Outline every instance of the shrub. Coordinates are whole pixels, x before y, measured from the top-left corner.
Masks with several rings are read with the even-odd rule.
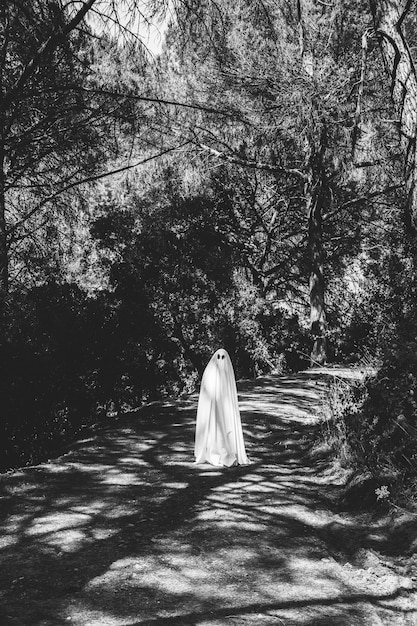
[[[350,421],[350,436],[357,454],[374,475],[382,475],[387,472],[406,480],[417,473],[417,345],[414,341],[393,346],[387,355],[383,364],[376,377],[367,384],[367,394],[360,413],[357,418]]]

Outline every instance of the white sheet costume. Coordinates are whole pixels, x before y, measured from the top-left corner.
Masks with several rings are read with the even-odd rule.
[[[212,356],[203,373],[198,404],[196,425],[195,448],[196,463],[210,463],[216,466],[229,466],[249,463],[245,449],[239,409],[234,371],[230,358],[226,350],[220,348]]]

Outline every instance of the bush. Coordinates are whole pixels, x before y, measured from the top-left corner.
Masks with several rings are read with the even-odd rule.
[[[346,502],[350,501],[356,506],[361,503],[366,506],[383,500],[385,491],[390,492],[390,501],[405,500],[415,481],[417,466],[417,405],[416,401],[417,387],[417,345],[413,341],[394,347],[386,357],[384,362],[373,376],[353,381],[334,379],[330,384],[324,399],[324,419],[322,425],[322,439],[325,443],[327,452],[331,452],[351,474],[345,497]]]
[[[8,340],[0,355],[1,378],[0,385],[0,402],[2,417],[0,425],[0,447],[1,469],[28,463],[33,463],[48,457],[65,442],[74,438],[80,430],[106,415],[108,406],[136,406],[144,400],[159,397],[171,389],[177,376],[175,369],[175,354],[169,353],[170,343],[158,338],[157,328],[152,333],[139,302],[135,307],[123,306],[109,293],[103,293],[95,299],[90,298],[75,285],[50,283],[14,297],[10,314],[10,328]]]
[[[355,463],[351,437],[351,423],[356,420],[361,410],[364,399],[366,395],[366,387],[362,378],[355,380],[347,380],[334,376],[330,382],[323,398],[323,409],[322,436],[328,448],[339,460],[343,467],[353,467]]]
[[[363,403],[360,415],[355,419],[350,420],[350,436],[357,454],[373,474],[379,476],[389,473],[403,479],[416,475],[417,464],[417,345],[414,341],[395,346],[386,356],[385,361],[375,378],[367,384],[367,396]]]

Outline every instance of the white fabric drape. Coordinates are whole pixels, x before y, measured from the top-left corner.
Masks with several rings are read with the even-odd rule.
[[[216,466],[229,466],[249,463],[245,449],[239,409],[234,371],[230,358],[226,350],[219,348],[212,356],[203,373],[198,404],[196,424],[195,447],[196,463],[210,463]]]

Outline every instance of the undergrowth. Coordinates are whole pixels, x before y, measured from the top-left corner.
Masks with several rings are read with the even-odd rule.
[[[333,376],[323,397],[322,440],[326,449],[350,475],[347,488],[358,505],[387,504],[395,508],[412,507],[417,503],[417,436],[416,422],[417,414],[414,396],[414,388],[417,382],[413,372],[417,363],[416,351],[403,348],[400,358],[386,360],[380,364],[368,357],[366,365],[360,364],[355,378],[350,379]]]
[[[354,458],[354,453],[349,435],[349,429],[348,422],[352,419],[359,413],[365,397],[366,391],[363,379],[355,380],[347,380],[334,375],[329,382],[328,387],[322,398],[322,437],[326,446],[339,461],[342,467],[349,469],[353,468],[355,463]]]

